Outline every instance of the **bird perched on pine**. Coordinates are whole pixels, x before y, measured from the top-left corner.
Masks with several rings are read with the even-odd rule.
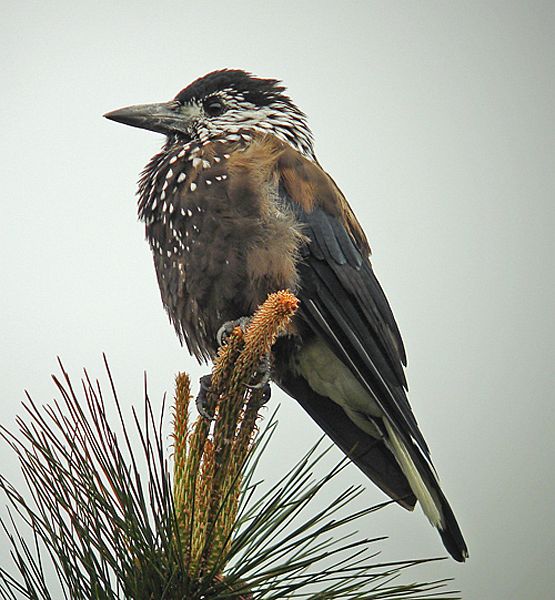
[[[292,289],[300,300],[300,307],[288,333],[275,344],[272,359],[272,379],[296,400],[349,457],[379,487],[402,506],[411,510],[418,500],[431,523],[438,529],[447,550],[459,562],[468,556],[466,544],[434,470],[429,450],[406,397],[405,350],[392,311],[372,268],[368,241],[355,215],[337,185],[318,163],[306,117],[286,94],[279,80],[257,78],[243,70],[214,71],[190,84],[168,102],[127,107],[105,114],[108,119],[167,135],[162,150],[150,160],[140,179],[138,209],[153,255],[163,303],[179,337],[198,360],[213,358],[218,346],[217,334],[222,325],[250,315],[272,291]]]

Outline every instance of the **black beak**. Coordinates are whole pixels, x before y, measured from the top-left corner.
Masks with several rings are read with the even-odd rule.
[[[187,133],[186,128],[188,120],[187,108],[175,101],[169,102],[128,106],[114,111],[109,112],[103,115],[107,119],[135,127],[166,134],[170,134],[176,131]]]

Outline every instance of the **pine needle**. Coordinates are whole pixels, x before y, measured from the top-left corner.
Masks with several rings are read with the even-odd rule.
[[[319,499],[322,488],[341,475],[346,459],[329,473],[314,477],[325,451],[320,442],[272,486],[256,480],[256,469],[277,425],[274,415],[260,433],[257,429],[263,390],[249,386],[279,335],[284,332],[299,303],[290,292],[272,293],[243,330],[236,327],[216,357],[207,399],[215,414],[213,421],[200,417],[192,422],[190,380],[184,372],[176,376],[171,438],[174,452],[170,464],[163,428],[163,412],[156,418],[146,387],[141,416],[133,409],[132,420],[125,417],[106,358],[105,365],[112,400],[105,401],[99,382],[84,374],[78,394],[60,361],[61,377],[52,377],[59,397],[52,405],[40,406],[28,396],[24,404],[25,416],[17,419],[18,434],[1,426],[0,434],[19,462],[26,489],[20,490],[1,475],[0,483],[10,510],[1,523],[14,564],[0,567],[0,597],[8,600],[65,598],[73,600],[98,599],[206,600],[359,599],[454,599],[453,592],[445,591],[445,582],[401,583],[403,573],[429,559],[376,563],[380,538],[358,538],[351,526],[382,507],[388,502],[353,515],[347,506],[363,490],[352,486],[325,505]]]

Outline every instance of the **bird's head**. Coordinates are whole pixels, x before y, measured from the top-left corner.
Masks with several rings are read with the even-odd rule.
[[[272,134],[288,143],[308,157],[314,158],[312,135],[304,114],[285,93],[285,89],[278,80],[258,78],[244,71],[226,69],[210,73],[198,79],[179,92],[175,98],[168,102],[130,106],[104,114],[105,118],[125,124],[161,133],[167,135],[170,143],[194,142],[199,145],[213,141],[237,141],[242,132],[256,132]]]

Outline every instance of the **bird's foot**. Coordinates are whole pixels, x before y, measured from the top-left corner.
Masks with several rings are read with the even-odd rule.
[[[265,405],[269,400],[271,396],[271,389],[269,383],[271,376],[271,356],[268,352],[261,360],[253,377],[250,382],[243,385],[251,391],[262,390],[259,401],[259,406]],[[214,415],[213,408],[209,407],[207,401],[207,392],[210,386],[210,374],[200,379],[201,388],[197,396],[196,401],[197,410],[205,418],[212,419]],[[217,342],[220,347],[226,343],[227,339],[235,328],[239,327],[244,331],[250,323],[251,317],[242,317],[238,319],[225,322],[219,329],[217,333]]]
[[[269,382],[267,382],[262,385],[258,387],[254,388],[252,386],[246,385],[251,389],[262,389],[262,393],[260,398],[257,402],[257,409],[262,407],[267,404],[271,397],[271,387]]]
[[[200,385],[199,391],[195,399],[195,404],[198,412],[205,420],[212,421],[215,415],[214,408],[208,401],[208,394],[211,384],[211,374],[201,377],[199,381]],[[269,364],[269,358],[265,358],[262,362],[264,363],[264,367],[256,375],[261,375],[259,380],[244,386],[250,390],[263,390],[258,403],[259,408],[267,404],[271,397],[271,389],[269,381],[270,377]]]
[[[250,317],[242,317],[238,319],[225,322],[219,329],[217,333],[217,340],[218,346],[222,346],[227,340],[232,331],[238,326],[244,331],[248,325],[250,321]]]
[[[262,390],[262,395],[260,401],[260,406],[265,405],[269,400],[271,396],[271,390],[269,382],[271,377],[271,356],[268,352],[262,359],[253,379],[252,383],[245,384],[246,387],[251,390]]]
[[[266,353],[262,358],[253,378],[254,383],[245,384],[250,389],[259,389],[263,388],[268,384],[271,377],[271,357],[270,353]]]
[[[214,408],[209,405],[207,394],[211,384],[211,374],[200,377],[200,388],[195,400],[196,407],[200,415],[204,418],[210,421],[214,418]]]

